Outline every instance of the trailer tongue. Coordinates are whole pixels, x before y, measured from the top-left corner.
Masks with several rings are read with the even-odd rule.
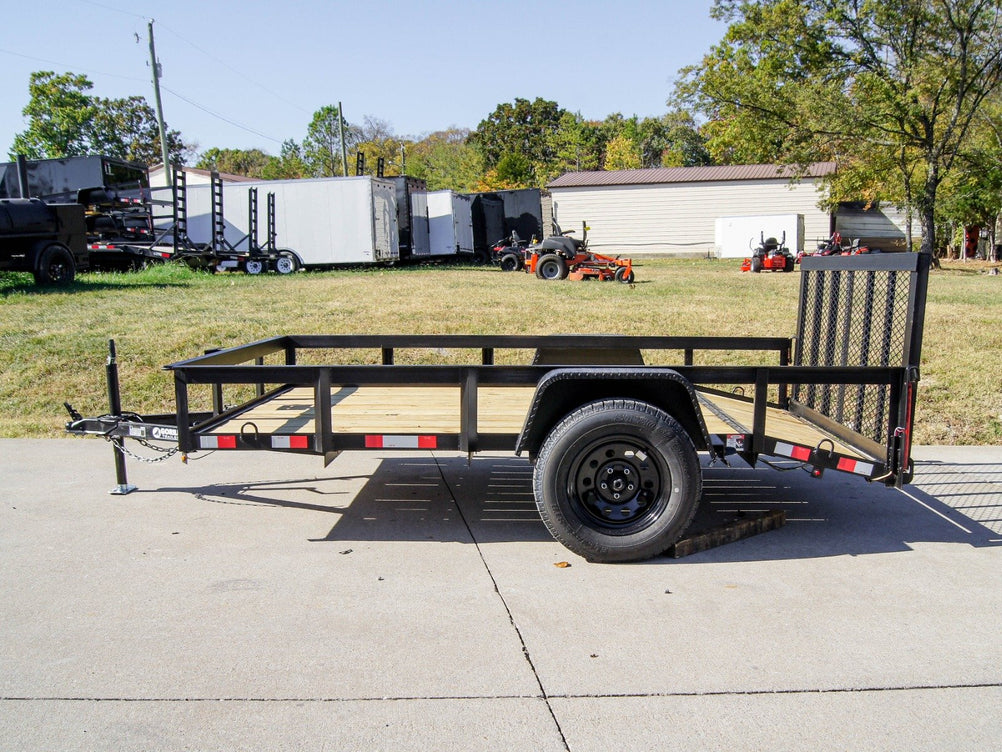
[[[736,455],[753,466],[763,455],[797,460],[816,478],[833,469],[898,487],[912,478],[911,443],[929,257],[917,254],[888,254],[870,257],[805,258],[803,265],[797,337],[467,336],[284,336],[218,351],[166,366],[175,376],[176,414],[143,416],[121,412],[113,351],[108,366],[110,413],[98,419],[72,415],[69,433],[102,435],[115,443],[119,493],[129,491],[123,456],[125,439],[168,443],[172,452],[263,450],[321,455],[329,463],[341,452],[392,448],[467,452],[508,451],[527,455],[534,468],[534,493],[542,519],[557,540],[593,562],[638,560],[664,552],[686,531],[701,498],[700,451],[718,463]],[[442,363],[414,365],[396,363],[414,350],[444,354]],[[741,351],[750,365],[702,365],[721,351]],[[253,391],[228,407],[226,389],[231,395]]]

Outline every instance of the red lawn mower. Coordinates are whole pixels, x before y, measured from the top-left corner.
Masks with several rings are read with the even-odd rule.
[[[760,236],[760,245],[754,249],[751,258],[744,259],[740,271],[749,271],[755,273],[766,271],[792,272],[795,267],[795,258],[785,245],[785,230],[781,242],[773,237],[765,238],[763,232]]]

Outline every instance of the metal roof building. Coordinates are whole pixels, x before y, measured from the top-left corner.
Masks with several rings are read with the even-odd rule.
[[[803,242],[809,248],[830,236],[832,220],[828,212],[817,207],[823,195],[819,179],[834,172],[834,163],[815,163],[799,176],[792,168],[770,165],[709,166],[567,173],[550,183],[555,221],[565,230],[576,229],[579,233],[582,222],[588,223],[590,245],[598,252],[721,255],[715,240],[715,225],[720,218],[772,215],[803,215]]]

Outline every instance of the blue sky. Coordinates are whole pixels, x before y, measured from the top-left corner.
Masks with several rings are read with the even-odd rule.
[[[258,148],[276,154],[285,138],[302,139],[314,110],[341,100],[348,121],[361,123],[366,114],[388,121],[396,134],[414,136],[455,126],[473,128],[501,102],[541,96],[588,118],[600,119],[613,112],[643,116],[664,114],[678,69],[697,62],[724,33],[724,26],[708,18],[712,0],[620,0],[614,3],[594,0],[539,0],[411,2],[228,0],[78,0],[55,3],[6,1],[0,40],[0,147],[5,157],[15,133],[26,127],[21,112],[28,100],[28,74],[37,70],[83,73],[95,84],[91,93],[108,98],[140,94],[153,104],[146,25],[152,16],[162,77],[165,119],[198,147]]]

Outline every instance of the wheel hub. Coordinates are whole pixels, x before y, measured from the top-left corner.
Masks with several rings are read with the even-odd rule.
[[[633,524],[646,513],[659,495],[663,480],[657,466],[650,459],[647,451],[632,442],[618,441],[599,445],[585,453],[572,476],[575,495],[580,504],[580,509],[588,516],[608,526]]]

